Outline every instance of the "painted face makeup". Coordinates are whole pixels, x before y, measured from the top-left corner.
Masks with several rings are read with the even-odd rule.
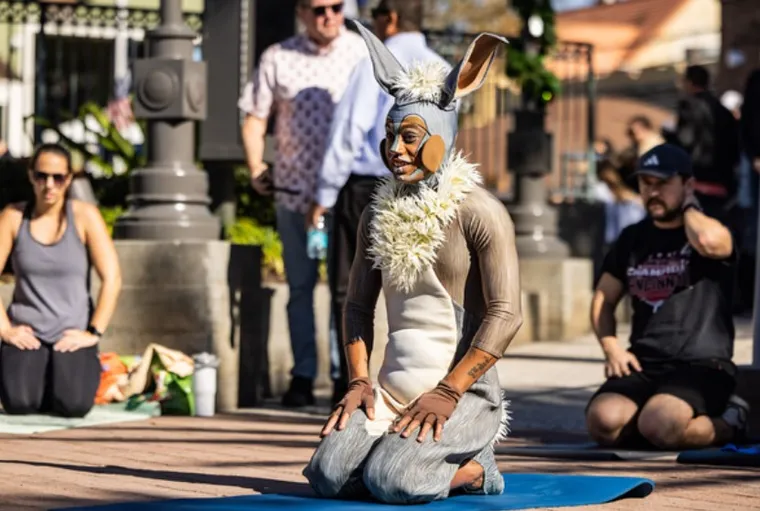
[[[360,34],[367,45],[373,66],[375,77],[382,90],[394,97],[394,102],[388,114],[386,124],[386,136],[379,148],[385,164],[399,183],[416,183],[435,173],[444,172],[449,163],[458,157],[454,154],[458,123],[457,101],[482,87],[498,47],[508,42],[503,37],[488,33],[480,33],[470,45],[459,64],[451,68],[438,61],[429,61],[405,68],[378,38],[358,21],[350,20],[348,24]]]
[[[425,170],[420,168],[418,156],[424,144],[430,136],[425,120],[416,115],[409,115],[397,126],[390,117],[386,122],[385,160],[389,168],[396,178],[404,182],[411,183],[417,182],[425,177]]]

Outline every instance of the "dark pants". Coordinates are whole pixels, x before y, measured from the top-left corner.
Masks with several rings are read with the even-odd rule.
[[[337,337],[337,345],[340,358],[340,377],[336,382],[336,386],[343,388],[347,385],[348,375],[348,369],[343,348],[343,310],[347,293],[350,270],[355,254],[357,243],[357,234],[362,213],[370,203],[376,187],[380,182],[380,178],[355,175],[351,175],[339,194],[333,210],[333,223],[330,247],[331,268],[329,280],[332,304],[332,310]]]
[[[0,397],[5,413],[14,415],[23,414],[50,413],[67,417],[84,417],[92,407],[100,381],[101,367],[96,346],[80,349],[74,352],[64,353],[54,351],[51,344],[42,344],[38,350],[22,350],[4,342],[0,346]]]

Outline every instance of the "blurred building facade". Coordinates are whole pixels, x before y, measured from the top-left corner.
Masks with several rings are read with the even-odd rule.
[[[721,0],[723,22],[722,39],[722,49],[720,63],[720,76],[718,80],[719,91],[732,90],[743,92],[746,80],[749,74],[760,66],[760,3],[756,0]]]
[[[0,138],[6,140],[11,154],[20,157],[28,156],[42,131],[30,116],[36,116],[57,125],[66,122],[66,117],[75,116],[82,105],[90,101],[105,109],[111,101],[124,96],[129,90],[129,62],[145,54],[145,32],[157,24],[160,0],[42,0],[23,2],[2,0],[0,4]],[[205,0],[183,0],[183,6],[191,25],[200,26]],[[83,127],[75,122],[66,128],[74,139],[84,142],[86,133]]]
[[[596,87],[597,132],[599,136],[609,138],[619,149],[628,144],[625,135],[626,122],[634,115],[647,115],[657,125],[672,123],[672,111],[678,98],[680,77],[688,64],[703,64],[715,74],[719,71],[722,17],[720,0],[633,0],[619,1],[609,0],[592,7],[560,13],[557,17],[557,31],[560,39],[587,42],[594,46],[593,65],[597,80]]]

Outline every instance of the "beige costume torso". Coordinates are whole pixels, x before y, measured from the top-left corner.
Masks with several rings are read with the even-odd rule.
[[[419,193],[400,195],[401,185],[391,179],[383,185],[371,207],[365,212],[359,234],[358,255],[354,262],[346,309],[346,339],[363,338],[371,348],[374,308],[381,288],[385,298],[388,318],[389,336],[378,378],[376,409],[376,418],[371,427],[380,434],[398,414],[419,395],[432,389],[443,379],[466,350],[461,349],[463,343],[500,357],[519,326],[520,288],[512,222],[503,205],[479,185],[480,177],[475,168],[460,157],[454,156],[440,171],[438,186]],[[463,329],[463,322],[475,324],[475,328]]]

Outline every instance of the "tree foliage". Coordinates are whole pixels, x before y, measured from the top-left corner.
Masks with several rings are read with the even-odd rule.
[[[555,13],[551,4],[550,0],[512,0],[512,6],[522,21],[521,37],[512,42],[508,51],[507,68],[507,76],[515,80],[522,89],[524,99],[530,104],[542,109],[560,93],[560,81],[545,65],[545,58],[555,49],[557,42],[557,38],[555,22]],[[538,37],[532,36],[527,29],[527,22],[533,16],[537,16],[543,23],[543,33]],[[535,51],[529,51],[528,44],[535,46]]]

